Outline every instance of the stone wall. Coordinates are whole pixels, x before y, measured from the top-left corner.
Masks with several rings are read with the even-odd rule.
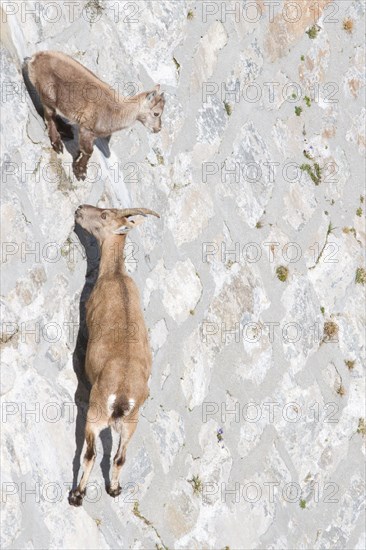
[[[245,2],[64,0],[37,2],[2,2],[2,285],[3,319],[1,382],[2,402],[2,531],[4,548],[126,548],[226,549],[363,548],[363,439],[365,435],[363,364],[365,356],[364,259],[365,236],[363,191],[365,142],[364,0],[312,1]],[[160,212],[161,220],[150,219],[132,235],[127,266],[139,286],[154,355],[150,397],[146,403],[121,476],[124,491],[115,501],[106,494],[100,462],[108,466],[101,441],[85,504],[79,510],[68,505],[75,448],[75,347],[87,265],[84,249],[74,231],[74,209],[83,202],[106,207],[144,206]],[[159,82],[167,97],[161,134],[150,134],[140,125],[113,135],[108,158],[96,147],[86,181],[78,182],[71,173],[71,155],[66,151],[59,157],[52,151],[44,125],[25,90],[21,70],[23,59],[42,49],[57,49],[71,55],[121,92],[147,89]],[[90,258],[86,289],[95,274],[97,256]]]

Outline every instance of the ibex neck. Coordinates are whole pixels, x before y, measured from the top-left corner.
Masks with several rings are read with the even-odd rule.
[[[138,119],[140,111],[142,98],[142,93],[132,97],[119,97],[117,104],[118,107],[115,119],[114,118],[113,124],[114,128],[113,131],[115,131],[132,126]]]
[[[126,274],[124,260],[124,248],[126,239],[126,235],[115,235],[109,237],[100,243],[101,253],[101,257],[99,269],[99,276],[109,275]]]

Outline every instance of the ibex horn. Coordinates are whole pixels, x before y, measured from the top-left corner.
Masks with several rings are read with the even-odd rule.
[[[121,210],[122,216],[127,217],[135,215],[141,215],[146,217],[148,215],[152,215],[159,218],[161,216],[154,211],[149,209],[143,208],[133,208],[131,209],[125,209]]]

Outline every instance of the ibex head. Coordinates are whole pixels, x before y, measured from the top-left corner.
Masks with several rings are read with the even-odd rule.
[[[99,242],[103,242],[108,236],[117,235],[125,235],[132,229],[145,221],[147,215],[152,215],[160,218],[159,214],[151,210],[144,208],[114,209],[104,209],[88,205],[80,205],[75,212],[75,221],[82,227],[96,238]]]
[[[165,104],[164,93],[159,93],[160,89],[160,85],[156,85],[153,90],[145,93],[145,97],[142,101],[139,112],[138,119],[145,127],[156,133],[161,130],[161,119]]]

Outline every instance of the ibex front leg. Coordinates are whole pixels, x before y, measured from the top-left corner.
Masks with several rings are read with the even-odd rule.
[[[52,147],[56,153],[63,153],[63,145],[60,134],[58,131],[55,120],[56,114],[55,110],[43,104],[44,112],[44,116],[47,124],[48,132],[50,140]]]
[[[85,180],[87,172],[87,165],[91,155],[92,155],[95,136],[90,130],[80,127],[79,128],[79,154],[73,163],[73,170],[75,175],[78,180]]]

